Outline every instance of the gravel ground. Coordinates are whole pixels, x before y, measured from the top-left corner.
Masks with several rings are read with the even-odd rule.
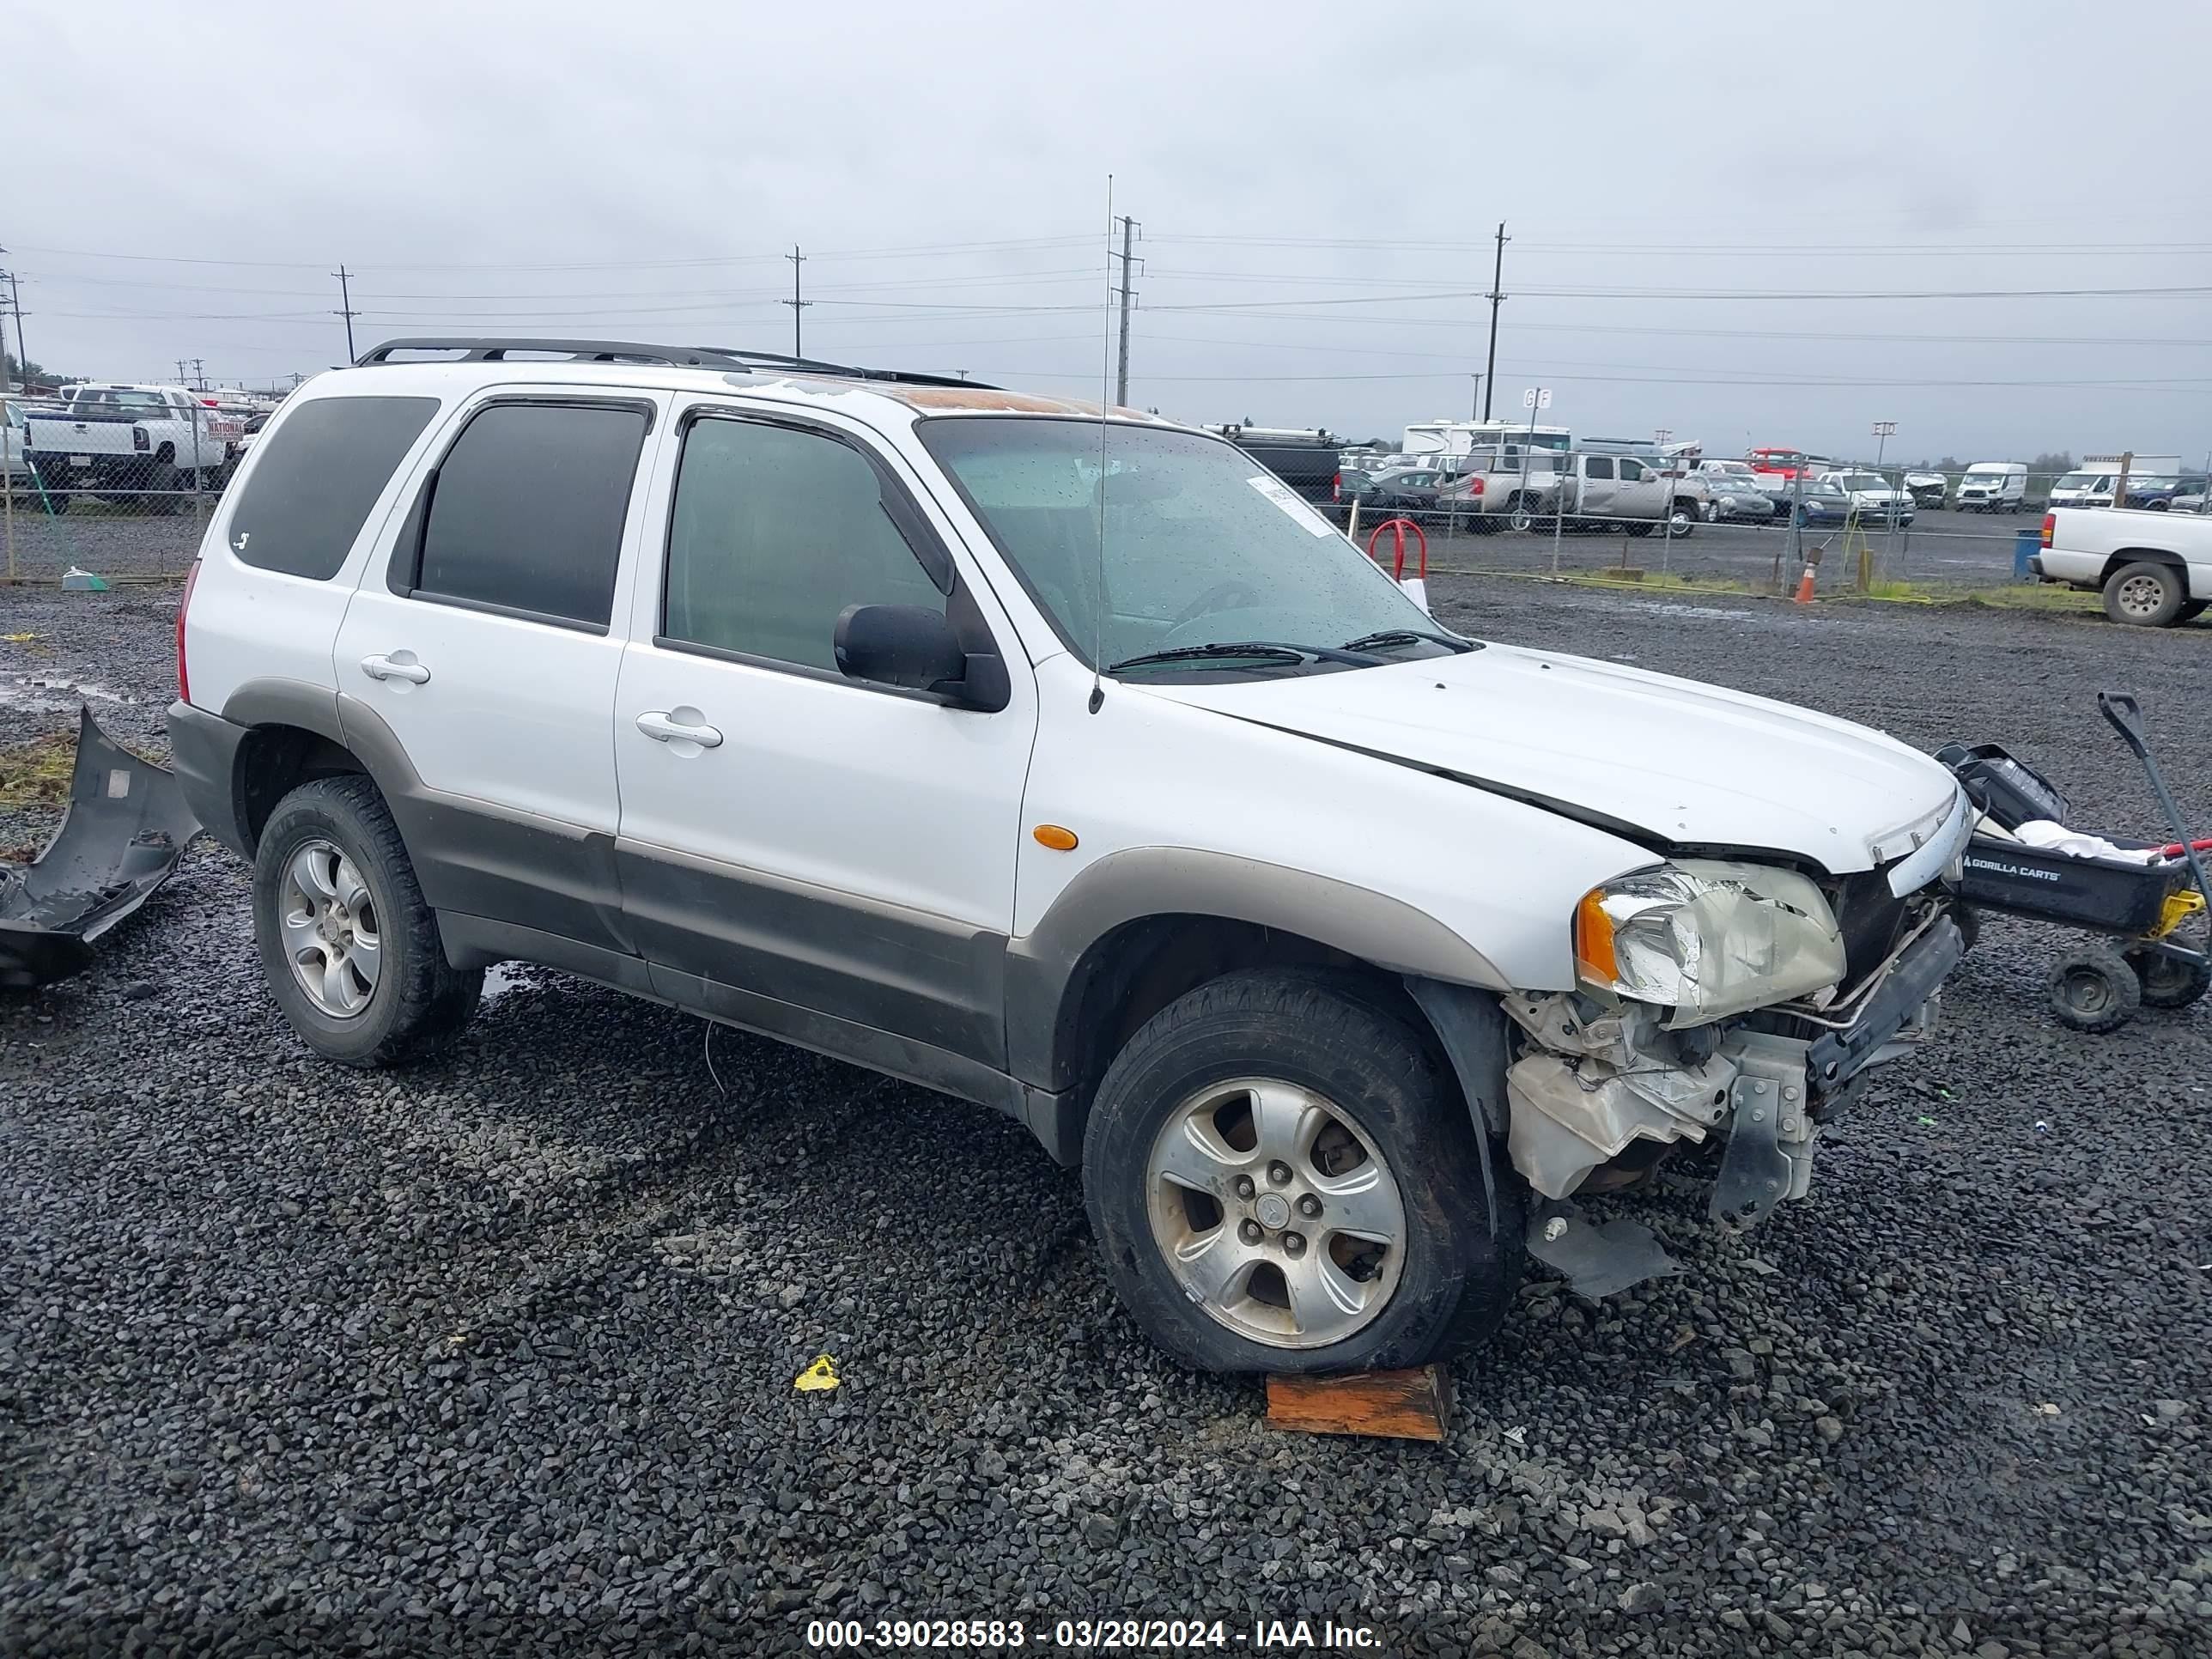
[[[2204,1154],[2212,1013],[2152,1014],[2103,1039],[2059,1030],[2039,1010],[2052,933],[1995,922],[1946,997],[1946,1031],[1826,1142],[1813,1194],[1740,1243],[1715,1238],[1688,1182],[1613,1202],[1656,1227],[1689,1272],[1591,1310],[1549,1280],[1530,1285],[1499,1343],[1458,1367],[1459,1412],[1443,1448],[1271,1434],[1257,1385],[1186,1376],[1152,1349],[1111,1301],[1085,1235],[1077,1187],[1006,1121],[818,1059],[722,1031],[707,1066],[698,1021],[547,972],[514,974],[447,1061],[371,1078],[313,1063],[287,1035],[257,979],[240,869],[206,845],[82,977],[0,1006],[0,1653],[798,1651],[808,1617],[1018,1617],[1048,1640],[1052,1620],[1133,1613],[1363,1623],[1390,1653],[2190,1655],[2211,1640],[2212,1179]],[[2212,822],[2202,720],[2212,640],[2069,617],[1962,609],[1686,604],[1520,580],[1438,578],[1439,606],[1478,632],[1689,672],[1884,724],[1913,743],[1996,737],[2043,763],[2096,827],[2152,827],[2148,794],[2091,703],[2100,686],[2142,694],[2197,821]],[[0,596],[0,747],[64,721],[52,684],[91,681],[119,734],[157,744],[173,591]],[[835,1394],[795,1394],[793,1376],[826,1350],[845,1377]],[[0,815],[0,842],[38,824]]]

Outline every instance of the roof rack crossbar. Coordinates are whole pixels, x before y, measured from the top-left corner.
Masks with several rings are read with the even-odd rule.
[[[489,337],[416,337],[390,340],[370,349],[356,360],[356,367],[390,364],[398,352],[436,351],[459,354],[450,361],[471,362],[502,362],[517,354],[566,357],[573,362],[634,362],[749,373],[763,368],[839,378],[937,386],[963,386],[981,390],[999,390],[988,383],[947,375],[848,365],[772,352],[713,346],[670,346],[613,340]]]

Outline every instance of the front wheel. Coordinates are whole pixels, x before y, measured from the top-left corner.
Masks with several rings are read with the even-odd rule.
[[[2104,610],[2112,622],[2130,625],[2162,627],[2174,623],[2189,599],[2181,569],[2176,567],[2153,562],[2141,562],[2117,570],[2103,586]]]
[[[2055,963],[2048,978],[2049,1002],[2053,1014],[2063,1025],[2085,1033],[2103,1034],[2118,1029],[2130,1021],[2142,1003],[2142,988],[2135,968],[2116,950],[2102,944],[2089,945]]]
[[[1083,1167],[1090,1220],[1115,1291],[1149,1336],[1187,1365],[1215,1372],[1323,1372],[1418,1364],[1474,1345],[1503,1321],[1520,1273],[1523,1215],[1517,1182],[1500,1159],[1493,1209],[1471,1115],[1440,1055],[1395,1014],[1328,981],[1290,973],[1244,972],[1203,985],[1156,1015],[1129,1041],[1102,1081],[1086,1129]]]
[[[363,1068],[389,1065],[448,1045],[473,1017],[481,990],[482,970],[456,970],[447,961],[434,915],[424,900],[396,825],[380,793],[366,775],[319,778],[289,793],[275,807],[257,844],[252,888],[253,918],[264,975],[286,1018],[309,1046],[329,1059]]]
[[[1698,521],[1698,515],[1695,502],[1677,500],[1671,507],[1666,522],[1666,533],[1670,539],[1690,536]]]

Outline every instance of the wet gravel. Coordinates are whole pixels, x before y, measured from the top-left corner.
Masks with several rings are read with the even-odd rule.
[[[721,1031],[708,1063],[699,1022],[548,972],[514,974],[448,1061],[371,1078],[311,1062],[287,1035],[256,977],[240,869],[205,845],[85,975],[0,1009],[0,1653],[799,1651],[809,1617],[1022,1617],[1048,1645],[1053,1620],[1142,1612],[1226,1620],[1231,1640],[1261,1618],[1366,1624],[1393,1654],[2190,1655],[2212,1643],[2210,1013],[2149,1014],[2110,1037],[2063,1032],[2040,1012],[2051,932],[1996,922],[1946,997],[1946,1031],[1825,1143],[1813,1194],[1740,1243],[1714,1238],[1688,1181],[1611,1203],[1656,1227],[1689,1272],[1592,1310],[1549,1281],[1531,1284],[1498,1344],[1458,1366],[1459,1411],[1443,1448],[1270,1433],[1257,1385],[1187,1376],[1151,1348],[1110,1299],[1084,1231],[1077,1185],[1004,1120],[816,1058]],[[1479,632],[1699,675],[1883,724],[1913,743],[1996,737],[2045,765],[2095,827],[2155,829],[2150,797],[2092,705],[2103,686],[2141,694],[2197,821],[2212,823],[2203,725],[2212,629],[2136,632],[2082,618],[1982,611],[1685,604],[1519,580],[1437,580],[1438,605]],[[23,682],[92,682],[120,735],[158,743],[173,591],[0,596],[0,749],[66,720]],[[843,1386],[802,1395],[792,1380],[817,1352],[835,1354]],[[0,844],[44,820],[0,810]]]

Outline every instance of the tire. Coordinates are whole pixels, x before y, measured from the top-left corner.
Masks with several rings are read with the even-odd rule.
[[[1320,976],[1282,972],[1237,972],[1202,986],[1162,1011],[1138,1031],[1107,1070],[1086,1126],[1083,1166],[1087,1211],[1110,1279],[1126,1307],[1158,1346],[1193,1369],[1218,1372],[1324,1372],[1418,1364],[1468,1347],[1492,1334],[1504,1318],[1521,1274],[1525,1220],[1520,1185],[1499,1149],[1493,1163],[1497,1209],[1486,1198],[1481,1147],[1455,1080],[1435,1048],[1383,1005]],[[1393,1246],[1362,1259],[1362,1243],[1328,1226],[1330,1209],[1371,1221]],[[1340,1291],[1369,1297],[1358,1309],[1339,1308],[1315,1288],[1325,1274]],[[1261,1096],[1264,1091],[1284,1133],[1260,1137]],[[1215,1261],[1231,1262],[1218,1291],[1195,1287]],[[1309,1319],[1290,1304],[1293,1281],[1312,1291]],[[1270,1152],[1297,1164],[1287,1182],[1272,1174]],[[1377,1174],[1368,1194],[1351,1188],[1371,1164]],[[1170,1254],[1180,1243],[1194,1266],[1179,1271]],[[1162,1173],[1163,1159],[1183,1164],[1182,1182]]]
[[[1509,501],[1507,527],[1517,533],[1527,533],[1534,529],[1534,514],[1524,498],[1516,495]]]
[[[2140,562],[2116,570],[2103,586],[2103,605],[2106,614],[2112,622],[2127,625],[2161,627],[2174,623],[2188,598],[2182,572],[2175,567],[2154,562]]]
[[[434,914],[425,902],[396,825],[374,781],[359,774],[316,779],[289,793],[275,807],[258,841],[252,882],[253,919],[264,971],[276,1001],[297,1034],[319,1054],[350,1066],[379,1067],[433,1052],[456,1040],[474,1014],[481,994],[482,969],[456,970],[447,962]],[[343,934],[360,948],[356,927],[365,915],[371,924],[358,933],[376,941],[374,975],[354,973],[345,988],[360,1003],[352,1012],[334,1011],[328,994],[311,994],[293,963],[292,951],[324,951],[326,935],[307,932],[299,924],[312,915],[286,896],[296,860],[304,859],[323,869],[356,875],[364,892],[348,896],[343,877],[334,884],[345,902]],[[288,908],[296,920],[288,930]]]
[[[2108,945],[2094,944],[2059,960],[2052,968],[2047,981],[2051,1010],[2062,1024],[2091,1035],[2109,1032],[2126,1024],[2138,1011],[2143,997],[2136,970],[2118,951]]]
[[[2148,510],[2163,512],[2170,510],[2171,502],[2167,499],[2160,498],[2151,501],[2146,504]]]
[[[2130,949],[2123,954],[2137,978],[2142,1006],[2165,1010],[2185,1008],[2201,1000],[2212,987],[2212,960],[2202,957],[2186,962],[2152,949]]]
[[[1693,532],[1700,519],[1695,502],[1684,499],[1672,501],[1665,523],[1667,538],[1671,540],[1686,538]]]

